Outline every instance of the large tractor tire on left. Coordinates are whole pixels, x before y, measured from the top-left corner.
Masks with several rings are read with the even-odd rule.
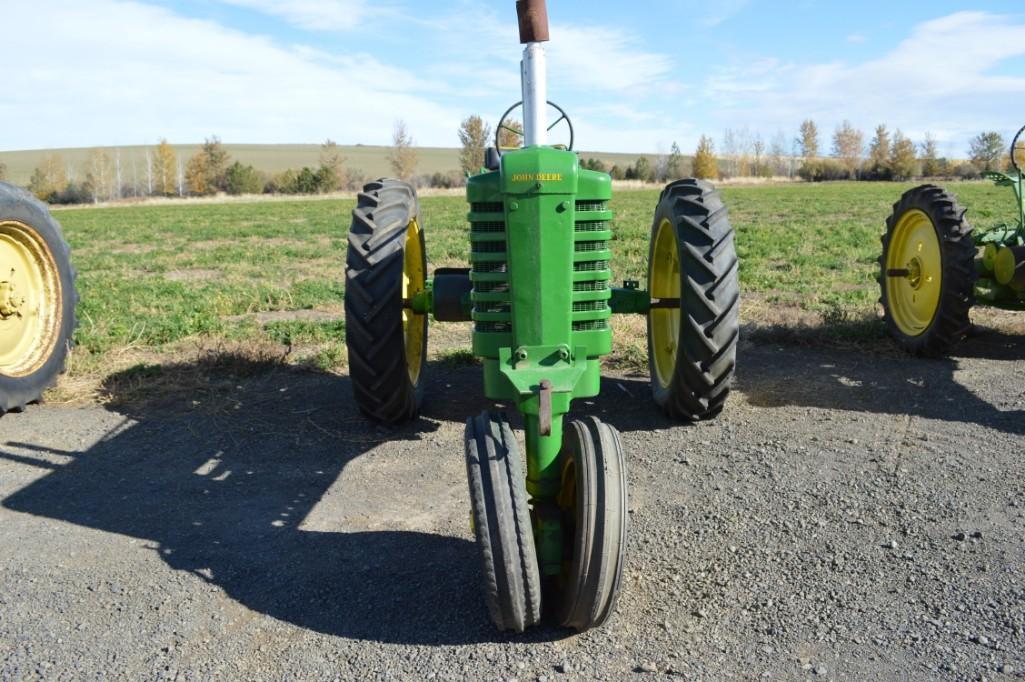
[[[416,417],[422,400],[422,376],[426,358],[428,316],[413,312],[410,301],[425,290],[427,269],[425,243],[416,192],[412,185],[398,180],[384,179],[367,184],[358,197],[348,238],[345,299],[346,340],[351,379],[356,401],[361,411],[373,420],[386,424],[398,424]]]
[[[75,272],[70,263],[69,248],[63,237],[60,225],[53,218],[44,204],[22,189],[0,181],[0,414],[20,411],[29,403],[40,401],[45,390],[53,385],[64,370],[75,326],[75,308],[78,298],[75,288]]]

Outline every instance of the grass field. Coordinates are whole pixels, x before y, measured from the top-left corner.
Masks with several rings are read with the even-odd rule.
[[[353,200],[298,201],[142,206],[56,211],[72,247],[81,298],[77,344],[69,374],[54,400],[92,396],[100,380],[111,372],[142,364],[156,365],[190,356],[240,353],[309,364],[332,370],[345,368],[343,305],[346,236]],[[872,319],[878,292],[874,279],[882,225],[893,203],[910,184],[843,183],[816,185],[794,184],[724,188],[737,234],[745,323],[766,328],[828,321],[835,323]],[[657,191],[619,192],[612,205],[616,212],[614,268],[616,279],[645,279],[650,222]],[[429,197],[422,200],[431,266],[457,266],[467,262],[466,205],[460,197]],[[983,182],[952,185],[978,228],[1013,218],[1008,192]],[[616,363],[644,365],[643,319],[618,319]],[[466,325],[431,325],[433,354],[460,360],[469,338]],[[879,333],[877,325],[869,321],[869,334]]]
[[[320,145],[262,145],[224,144],[231,158],[271,175],[290,169],[299,169],[305,166],[317,167],[321,150]],[[6,164],[8,181],[26,186],[33,171],[48,154],[57,154],[68,164],[71,177],[83,178],[91,148],[0,151],[0,163]],[[352,145],[338,147],[348,169],[363,171],[367,177],[375,178],[391,174],[388,158],[390,147]],[[120,150],[122,179],[126,185],[139,183],[145,186],[147,149],[152,153],[154,147],[127,146],[106,149],[112,156]],[[458,148],[417,148],[419,162],[416,173],[422,175],[458,170],[460,166]],[[600,158],[609,165],[618,164],[625,167],[634,163],[639,155],[596,152],[581,152],[584,158],[592,157]],[[199,150],[200,144],[175,144],[171,141],[181,159],[186,160]]]

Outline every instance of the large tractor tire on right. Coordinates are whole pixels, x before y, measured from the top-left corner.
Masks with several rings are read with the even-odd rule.
[[[729,221],[727,209],[718,192],[703,180],[686,179],[672,183],[664,189],[655,212],[649,256],[649,286],[652,303],[648,316],[649,363],[654,400],[671,418],[690,421],[709,419],[719,414],[724,407],[735,371],[737,346],[739,338],[739,297],[738,262],[734,241],[734,230]]]
[[[416,417],[422,400],[422,377],[426,358],[427,336],[427,315],[413,312],[411,305],[412,298],[424,291],[427,268],[425,243],[416,190],[400,180],[384,179],[367,184],[358,196],[348,240],[345,299],[346,340],[351,380],[356,401],[363,414],[382,424],[398,424]]]
[[[28,403],[37,402],[63,371],[72,341],[78,297],[75,288],[75,272],[70,263],[69,248],[63,237],[60,226],[41,202],[27,192],[12,185],[0,182],[0,413],[21,411]]]
[[[951,195],[936,185],[922,185],[906,192],[894,206],[893,214],[888,218],[886,232],[882,239],[883,253],[879,260],[881,300],[888,329],[897,342],[909,352],[932,357],[945,355],[970,332],[969,311],[974,302],[974,284],[977,276],[974,262],[976,250],[971,227],[965,218],[965,211]]]

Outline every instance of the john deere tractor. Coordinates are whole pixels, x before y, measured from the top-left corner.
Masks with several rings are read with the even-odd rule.
[[[423,221],[414,187],[392,179],[366,185],[354,210],[347,255],[346,330],[352,383],[359,408],[373,420],[393,425],[415,417],[423,397],[428,319],[472,322],[472,351],[482,360],[485,397],[515,406],[522,416],[525,446],[525,474],[517,437],[505,413],[486,411],[466,422],[465,449],[473,527],[482,557],[486,605],[498,629],[521,631],[540,622],[543,608],[556,622],[581,631],[602,624],[613,611],[620,588],[628,526],[626,459],[617,429],[593,417],[568,418],[573,399],[598,396],[601,376],[600,359],[612,349],[611,316],[615,313],[646,315],[653,398],[670,418],[687,421],[713,418],[723,409],[733,377],[739,326],[737,260],[726,208],[714,188],[696,179],[674,182],[663,190],[652,224],[647,291],[636,281],[612,288],[613,235],[610,176],[582,168],[573,149],[572,123],[564,111],[546,100],[545,42],[549,37],[545,0],[517,1],[522,52],[522,131],[504,116],[481,172],[468,180],[470,268],[436,270],[428,277]],[[549,144],[549,133],[562,124],[569,135],[568,145]],[[522,146],[500,148],[512,133],[522,137]]]
[[[27,403],[38,401],[64,368],[75,323],[74,310],[77,298],[74,286],[75,273],[69,262],[69,250],[59,226],[42,203],[22,189],[0,181],[0,414],[21,411]]]
[[[879,278],[884,315],[891,334],[906,350],[923,355],[940,356],[947,354],[970,331],[969,311],[975,303],[1015,310],[1025,310],[1025,194],[1023,188],[1025,161],[1025,128],[1021,128],[1012,141],[1010,156],[1013,173],[989,172],[984,174],[999,186],[1011,187],[1017,204],[1018,220],[981,232],[974,231],[966,218],[966,212],[952,195],[936,185],[924,185],[908,191],[895,206],[884,235]]]

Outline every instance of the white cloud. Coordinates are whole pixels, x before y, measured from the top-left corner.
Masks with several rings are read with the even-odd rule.
[[[867,41],[867,37],[861,34],[856,33],[848,35],[846,39],[848,43],[853,44],[862,44]]]
[[[294,26],[311,31],[343,31],[353,29],[370,11],[367,0],[219,0],[224,3],[257,11],[266,14],[282,18]]]
[[[1005,61],[1025,56],[1025,24],[1010,17],[981,12],[961,12],[916,25],[910,36],[880,58],[857,64],[838,62],[799,64],[764,60],[752,66],[721,70],[707,81],[710,99],[717,103],[717,117],[723,127],[750,124],[767,131],[777,128],[793,129],[807,116],[818,120],[825,133],[844,118],[867,130],[882,121],[919,139],[929,130],[942,139],[964,141],[982,129],[1006,129],[1009,125],[1003,102],[1021,101],[1025,94],[1025,76],[995,74],[996,68]]]
[[[404,118],[421,141],[451,138],[461,112],[440,105],[424,92],[432,88],[414,75],[380,64],[368,56],[352,55],[333,61],[309,50],[280,47],[267,38],[248,35],[210,22],[183,18],[166,9],[122,0],[46,0],[32,4],[18,3],[4,9],[5,20],[20,28],[5,35],[4,97],[0,101],[0,119],[10,123],[0,130],[0,149],[146,143],[166,135],[173,142],[194,142],[215,133],[231,142],[316,142],[328,137],[344,142],[387,143],[394,120]]]

